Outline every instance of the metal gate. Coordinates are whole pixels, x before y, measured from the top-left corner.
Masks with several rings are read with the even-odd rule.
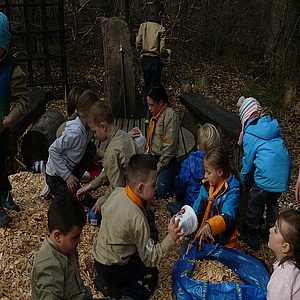
[[[14,58],[22,67],[27,74],[28,78],[28,87],[57,84],[62,84],[66,96],[67,88],[67,74],[66,61],[65,38],[64,13],[64,0],[1,0],[0,7],[0,11],[7,15],[10,22],[10,27],[12,36],[12,40],[10,46],[10,51]]]

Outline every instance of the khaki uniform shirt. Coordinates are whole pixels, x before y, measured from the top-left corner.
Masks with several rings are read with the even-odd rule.
[[[29,96],[27,86],[27,79],[25,74],[19,66],[16,66],[12,72],[10,88],[11,90],[10,111],[8,115],[14,123],[20,119],[26,112],[29,102]],[[0,127],[0,131],[4,131],[1,124]],[[1,123],[2,124],[2,120]]]
[[[93,254],[96,261],[105,265],[125,265],[129,262],[130,258],[133,254],[138,254],[143,262],[148,267],[156,267],[162,259],[175,243],[169,233],[161,243],[154,245],[154,241],[150,237],[150,231],[147,219],[143,212],[127,195],[124,188],[116,188],[106,203],[101,207],[102,219],[98,236],[93,245]]]
[[[157,121],[156,126],[151,145],[149,151],[152,155],[156,156],[160,156],[159,161],[156,167],[159,173],[163,168],[167,166],[171,159],[177,155],[177,151],[179,138],[179,120],[174,110],[169,107],[167,107],[163,113],[162,113]]]
[[[141,57],[145,56],[155,56],[168,57],[169,54],[166,50],[165,42],[166,30],[162,25],[155,22],[149,22],[149,21],[141,24],[139,28],[138,34],[136,38],[136,48],[139,53]]]
[[[102,162],[103,169],[98,177],[95,178],[91,183],[92,189],[94,190],[101,186],[106,185],[110,185],[104,196],[98,199],[97,203],[100,207],[106,200],[112,192],[116,187],[125,187],[126,183],[125,176],[125,169],[127,164],[129,160],[132,155],[136,154],[137,150],[134,141],[130,135],[124,131],[114,128],[111,136],[108,140],[100,144],[104,152]]]
[[[32,270],[30,279],[32,291],[32,300],[47,300],[56,299],[85,300],[92,299],[90,288],[85,286],[81,277],[79,267],[77,250],[73,255],[69,257],[61,253],[58,248],[49,237],[46,237],[37,256]]]

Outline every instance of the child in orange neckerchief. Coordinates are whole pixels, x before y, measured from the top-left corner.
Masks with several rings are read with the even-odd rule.
[[[222,148],[218,147],[207,152],[204,158],[203,163],[205,171],[205,178],[201,187],[199,195],[193,206],[193,208],[198,216],[199,224],[203,221],[203,226],[201,226],[196,236],[200,237],[200,242],[203,238],[212,243],[217,243],[232,248],[236,246],[238,238],[236,225],[236,221],[239,203],[240,193],[240,184],[236,177],[231,173],[231,169],[229,159],[225,151]],[[211,208],[208,213],[207,208],[208,205],[212,207]],[[203,220],[204,215],[208,216]]]
[[[95,286],[107,297],[138,300],[143,299],[148,299],[155,288],[158,280],[158,271],[157,266],[170,249],[175,245],[175,241],[185,233],[181,233],[182,225],[179,226],[179,220],[175,221],[175,217],[172,218],[168,226],[168,234],[161,243],[155,244],[150,235],[150,230],[146,215],[145,203],[154,200],[157,187],[156,183],[157,177],[156,162],[145,154],[135,154],[130,159],[126,169],[127,181],[127,186],[124,188],[119,187],[115,189],[108,199],[101,208],[102,220],[98,237],[94,243],[93,249],[93,253],[95,260],[95,265],[98,275],[95,280]]]
[[[168,98],[165,89],[162,85],[156,85],[151,87],[150,91],[148,92],[147,101],[152,118],[150,124],[146,147],[146,152],[157,162],[158,180],[157,184],[158,186],[156,197],[166,198],[173,197],[174,191],[176,167],[176,158],[179,135],[179,120],[174,110],[168,106]]]

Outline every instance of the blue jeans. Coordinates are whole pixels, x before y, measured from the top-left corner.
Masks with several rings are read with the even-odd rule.
[[[176,165],[176,157],[173,157],[169,163],[166,167],[162,169],[158,176],[157,184],[158,188],[156,192],[156,197],[159,198],[165,198],[172,197],[174,196],[175,186]],[[157,163],[159,160],[159,156],[153,156],[153,155],[149,153],[148,155],[154,159]]]
[[[266,206],[266,221],[267,225],[273,227],[275,223],[278,216],[279,209],[278,200],[281,194],[281,192],[276,193],[270,192],[263,190],[254,184],[250,193],[250,198],[248,202],[248,207],[246,219],[246,225],[249,230],[257,230],[260,226],[260,220],[264,212]]]
[[[142,61],[142,68],[144,76],[146,90],[147,90],[155,83],[160,83],[163,66],[163,64],[160,58],[161,57],[143,56]]]

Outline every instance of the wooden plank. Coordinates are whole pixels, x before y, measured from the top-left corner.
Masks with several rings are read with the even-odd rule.
[[[141,118],[143,119],[140,119],[140,125],[139,127],[143,135],[147,138],[147,135],[145,123],[145,118]]]
[[[128,127],[127,132],[129,132],[134,126],[134,121],[136,120],[132,119],[129,119],[128,123]]]
[[[123,119],[123,125],[121,129],[127,132],[128,132],[128,119]]]
[[[193,94],[185,94],[180,96],[180,101],[186,108],[197,116],[202,120],[206,122],[209,122],[215,125],[220,125],[228,135],[235,139],[238,139],[241,130],[241,126],[239,117],[235,114],[226,109],[211,99],[197,93]]]
[[[116,126],[118,129],[122,129],[123,118],[122,120],[122,118],[118,118],[116,121]]]

